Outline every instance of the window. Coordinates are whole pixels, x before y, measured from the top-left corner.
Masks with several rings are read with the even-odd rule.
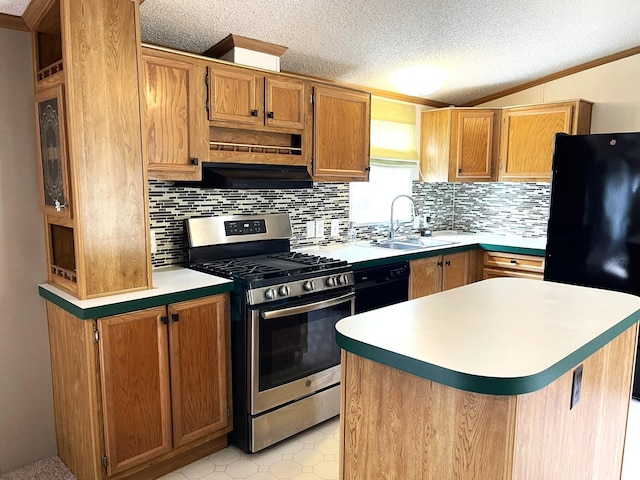
[[[412,182],[418,179],[418,156],[415,144],[416,110],[414,105],[373,97],[371,111],[371,156],[369,182],[354,182],[350,184],[350,220],[357,224],[388,223],[390,218],[391,201],[397,196],[403,194],[412,196]],[[403,221],[409,221],[413,215],[409,200],[399,200],[394,210],[394,218]]]
[[[390,218],[390,208],[392,200],[398,195],[403,194],[411,196],[412,192],[412,181],[417,178],[417,167],[415,162],[396,162],[385,164],[372,159],[369,182],[354,182],[350,184],[350,220],[357,224],[388,223]],[[401,221],[410,221],[412,214],[411,205],[408,200],[399,200],[394,210],[394,216]]]

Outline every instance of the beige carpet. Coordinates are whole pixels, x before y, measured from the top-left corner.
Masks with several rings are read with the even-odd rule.
[[[53,456],[22,467],[8,473],[0,475],[0,480],[76,480],[75,476],[69,472],[67,468],[57,456]]]

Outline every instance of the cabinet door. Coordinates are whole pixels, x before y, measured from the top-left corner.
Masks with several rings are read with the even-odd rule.
[[[500,181],[550,181],[555,134],[559,132],[572,133],[572,124],[574,113],[574,104],[560,104],[540,105],[508,109],[503,110],[502,117],[501,149],[500,158]]]
[[[423,111],[421,115],[421,129],[420,180],[428,182],[449,182],[449,170],[450,146],[451,142],[450,135],[452,116],[452,108],[443,108]]]
[[[439,256],[410,261],[410,287],[409,298],[413,299],[439,292],[442,290],[442,274],[443,256]]]
[[[470,276],[470,252],[461,252],[459,253],[444,255],[443,260],[443,269],[442,290],[447,290],[468,284]]]
[[[231,425],[229,410],[230,347],[228,310],[225,306],[226,294],[212,297],[185,302],[169,306],[169,336],[171,367],[171,388],[173,419],[173,432],[174,448],[217,431],[224,433],[230,431]]]
[[[39,172],[42,210],[44,214],[57,217],[71,218],[69,178],[69,159],[67,155],[67,143],[65,122],[63,86],[59,85],[36,93],[35,100],[37,155],[39,162]]]
[[[188,62],[143,55],[145,78],[145,133],[143,140],[146,145],[147,164],[150,178],[167,180],[201,180],[201,163],[208,160],[209,150],[209,137],[206,108],[205,68]]]
[[[171,449],[171,429],[169,387],[169,368],[167,338],[167,329],[161,320],[167,311],[162,307],[116,316],[98,319],[100,365],[105,443],[109,476],[148,461]]]
[[[264,112],[263,108],[264,96],[264,78],[250,70],[229,66],[216,65],[209,68],[209,119],[248,125],[264,125]]]
[[[304,126],[305,116],[305,82],[300,80],[269,77],[265,77],[265,122],[267,126],[302,130]]]
[[[317,86],[314,89],[313,118],[313,140],[312,173],[315,181],[336,181],[367,180],[369,167],[370,95],[366,93],[337,87]]]
[[[499,117],[499,110],[457,110],[452,111],[450,156],[449,167],[449,181],[494,181],[496,177],[495,166],[497,161]]]

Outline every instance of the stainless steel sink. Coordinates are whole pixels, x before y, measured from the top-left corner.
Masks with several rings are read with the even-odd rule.
[[[390,240],[374,241],[370,242],[370,246],[398,250],[415,250],[438,247],[456,243],[457,242],[442,240],[438,240],[428,237],[422,237],[418,238],[406,238]]]

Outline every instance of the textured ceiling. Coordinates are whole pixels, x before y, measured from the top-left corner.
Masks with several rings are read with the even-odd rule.
[[[289,47],[281,58],[281,69],[394,92],[400,92],[390,79],[392,74],[407,66],[427,64],[441,68],[447,75],[443,88],[424,97],[446,103],[458,105],[615,53],[640,45],[640,3],[635,0],[225,0],[147,0],[141,5],[142,41],[199,53],[204,51],[231,33]],[[19,0],[0,0],[0,12],[21,14],[7,9],[27,2]]]

